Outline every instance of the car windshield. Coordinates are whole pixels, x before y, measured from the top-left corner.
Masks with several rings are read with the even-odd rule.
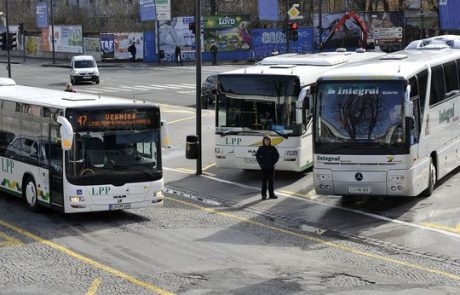
[[[90,68],[95,67],[95,62],[92,60],[76,60],[74,64],[74,67],[77,68]]]

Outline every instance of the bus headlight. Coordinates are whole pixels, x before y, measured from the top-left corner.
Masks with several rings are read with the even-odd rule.
[[[215,148],[215,154],[223,154],[223,149],[221,148]]]
[[[85,200],[86,199],[82,196],[71,196],[69,197],[70,201],[71,202],[76,203],[80,202],[84,202]]]
[[[158,199],[163,199],[164,195],[163,196],[163,191],[158,191],[154,192],[154,197]]]

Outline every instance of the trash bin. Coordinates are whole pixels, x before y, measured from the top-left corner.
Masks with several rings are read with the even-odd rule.
[[[197,159],[198,155],[198,136],[196,135],[187,135],[186,138],[186,158],[189,159]]]

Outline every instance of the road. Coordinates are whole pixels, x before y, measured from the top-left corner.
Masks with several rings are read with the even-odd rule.
[[[458,169],[444,179],[430,198],[361,198],[349,199],[327,196],[317,196],[313,191],[311,170],[304,173],[277,173],[275,182],[279,199],[261,202],[259,192],[259,175],[256,171],[218,170],[213,166],[214,114],[212,110],[203,110],[203,176],[194,175],[195,162],[184,158],[185,136],[194,133],[194,109],[186,106],[194,103],[194,93],[185,93],[179,97],[173,88],[153,89],[141,92],[148,97],[161,98],[162,115],[169,123],[172,146],[163,153],[167,197],[164,207],[104,213],[65,216],[55,212],[33,213],[27,210],[20,200],[2,195],[0,199],[0,284],[3,294],[31,293],[38,294],[149,294],[153,293],[208,294],[457,294],[460,289],[460,219],[459,180]],[[194,69],[186,66],[138,69],[125,68],[107,69],[100,87],[118,79],[126,81],[125,85],[144,85],[150,75],[159,81],[150,84],[167,85],[172,76],[181,84],[194,84]],[[17,83],[61,89],[67,78],[67,70],[26,64],[13,67]],[[206,74],[229,69],[236,66],[205,67]],[[97,89],[97,85],[80,85],[79,91]],[[127,94],[121,91],[107,94],[121,96]],[[42,69],[45,73],[40,81],[36,79]]]

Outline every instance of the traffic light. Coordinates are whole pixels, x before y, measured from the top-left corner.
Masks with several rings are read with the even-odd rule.
[[[2,50],[6,50],[7,46],[6,47],[7,42],[6,37],[6,32],[4,32],[0,34],[0,49]]]
[[[293,41],[298,41],[298,27],[297,23],[289,23],[289,25],[290,39]]]
[[[196,34],[196,23],[194,22],[190,22],[189,25],[189,30],[192,31],[193,34]]]
[[[9,42],[8,50],[16,49],[17,47],[17,33],[9,33],[8,43]]]

